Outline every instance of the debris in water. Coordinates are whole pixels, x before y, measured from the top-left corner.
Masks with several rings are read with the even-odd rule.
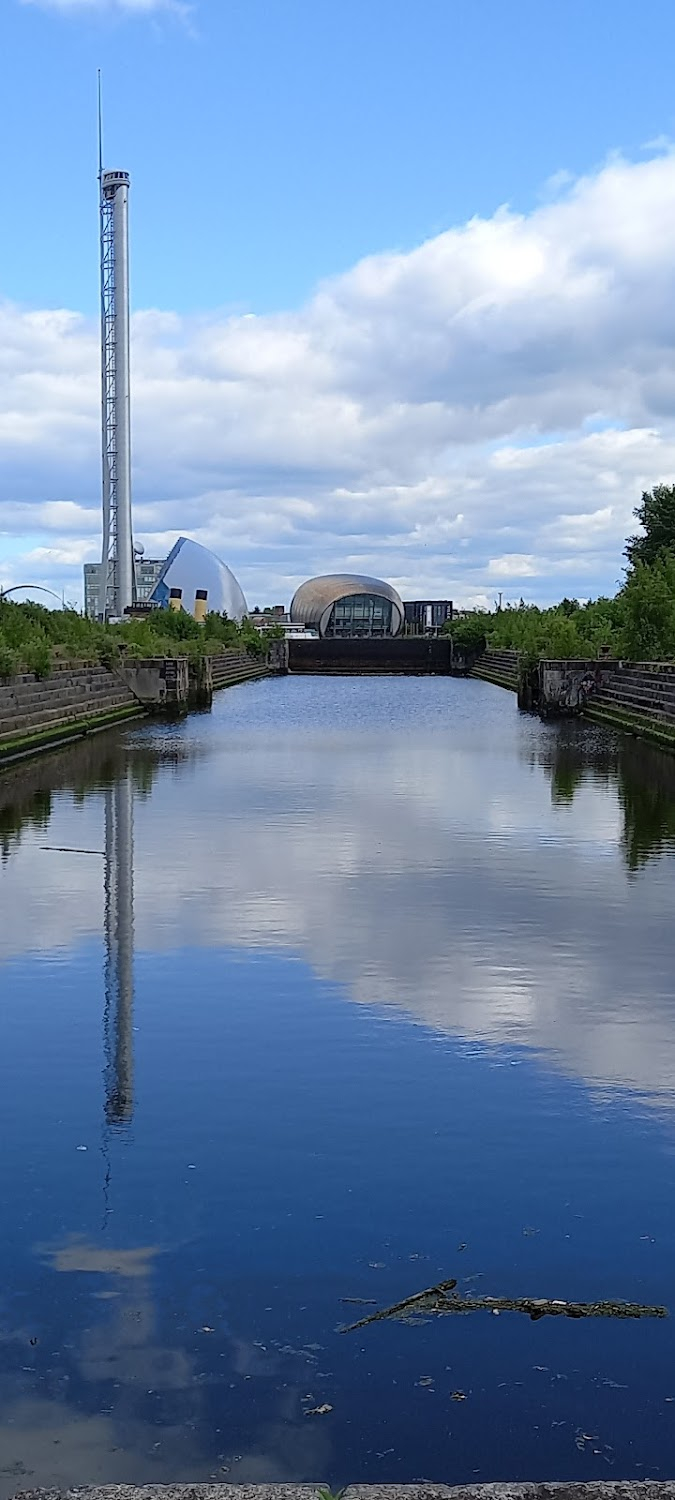
[[[343,1297],[339,1299],[343,1304],[365,1305],[369,1305],[373,1306],[376,1305],[376,1299],[359,1297]]]
[[[331,1404],[323,1404],[306,1410],[304,1414],[305,1416],[318,1415],[324,1415],[332,1412],[333,1408]]]
[[[465,1401],[467,1398],[466,1393],[460,1390],[452,1391],[451,1400],[458,1402]]]
[[[434,1385],[434,1381],[433,1377],[427,1376],[422,1376],[417,1383],[421,1387],[431,1387]]]
[[[420,1315],[464,1314],[479,1311],[524,1313],[535,1321],[547,1316],[564,1316],[572,1318],[604,1317],[613,1318],[665,1318],[669,1315],[667,1307],[606,1300],[591,1302],[568,1302],[561,1299],[535,1298],[517,1298],[461,1295],[456,1293],[457,1279],[448,1279],[386,1308],[378,1310],[343,1328],[342,1332],[354,1331],[380,1320],[420,1321]]]
[[[199,1332],[205,1334],[211,1334],[215,1331],[213,1327],[207,1325],[203,1325],[205,1326],[200,1327]]]

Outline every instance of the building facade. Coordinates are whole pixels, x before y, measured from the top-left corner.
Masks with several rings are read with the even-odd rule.
[[[396,636],[402,631],[404,620],[404,607],[394,587],[384,581],[359,575],[335,574],[309,580],[296,591],[290,607],[290,617],[293,624],[316,631],[321,638],[339,638],[346,639]]]
[[[448,600],[415,600],[404,603],[406,634],[417,634],[436,633],[443,628],[446,622],[453,620],[453,602]]]
[[[136,597],[140,604],[149,600],[156,586],[165,563],[165,559],[152,559],[144,557],[136,559],[135,565],[136,583]],[[84,567],[84,613],[90,618],[97,618],[99,611],[99,598],[101,571],[101,563],[86,563]]]

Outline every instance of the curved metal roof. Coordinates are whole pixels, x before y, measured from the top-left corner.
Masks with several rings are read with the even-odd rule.
[[[220,613],[226,612],[228,617],[239,623],[248,612],[245,597],[235,576],[216,554],[190,538],[180,537],[167,558],[152,596],[153,601],[166,606],[171,587],[180,587],[183,593],[182,606],[189,613],[193,613],[196,589],[205,589],[208,593],[208,609]]]
[[[292,622],[319,629],[334,603],[341,598],[362,594],[379,596],[391,602],[399,616],[398,624],[392,617],[394,633],[398,632],[404,620],[404,607],[396,590],[388,583],[368,576],[345,574],[328,574],[309,580],[301,585],[296,592],[290,605],[290,614]]]

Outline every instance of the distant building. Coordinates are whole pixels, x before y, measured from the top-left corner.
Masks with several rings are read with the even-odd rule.
[[[152,602],[162,608],[178,608],[201,619],[209,611],[222,614],[239,623],[249,613],[246,599],[234,574],[220,558],[209,549],[189,538],[180,537],[165,562],[160,565],[159,577],[152,592]]]
[[[436,633],[442,629],[446,622],[453,620],[453,602],[448,600],[417,600],[404,602],[406,634],[415,634]]]
[[[385,581],[358,575],[336,574],[312,579],[301,585],[291,602],[290,615],[292,624],[316,631],[321,638],[346,638],[395,636],[402,630],[404,614],[403,605],[395,589]]]
[[[283,629],[285,639],[309,639],[317,637],[318,631],[307,628],[301,624],[293,623],[289,614],[282,605],[263,610],[255,609],[249,617],[249,623],[263,636],[274,630]]]
[[[136,575],[136,593],[138,602],[143,603],[149,600],[156,586],[165,563],[165,559],[151,559],[144,556],[136,559],[135,567]],[[85,614],[91,618],[96,618],[99,611],[99,592],[101,563],[86,563],[84,567],[84,600]]]

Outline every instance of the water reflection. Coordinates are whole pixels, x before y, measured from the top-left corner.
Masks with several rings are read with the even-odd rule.
[[[105,791],[105,894],[104,927],[106,951],[104,1028],[106,1063],[106,1118],[112,1126],[126,1125],[133,1115],[133,996],[134,974],[133,851],[133,808],[134,786],[130,768],[126,766],[114,785]]]
[[[675,1020],[672,1003],[673,765],[659,754],[586,726],[544,726],[516,715],[510,698],[479,683],[338,681],[253,684],[218,699],[214,713],[172,728],[150,725],[56,756],[0,782],[4,861],[0,869],[0,1015],[10,1076],[0,1095],[0,1197],[12,1205],[0,1252],[0,1498],[25,1485],[189,1479],[435,1479],[508,1476],[592,1477],[606,1461],[623,1474],[674,1468],[666,1422],[675,1353],[669,1328],[551,1328],[468,1318],[450,1330],[381,1328],[353,1343],[336,1332],[347,1296],[387,1302],[451,1273],[494,1293],[629,1297],[666,1302],[673,1229],[672,1139]],[[598,1429],[600,1460],[576,1437]]]
[[[536,759],[550,774],[553,802],[559,805],[571,804],[584,783],[591,782],[606,788],[616,785],[623,816],[621,843],[627,867],[633,873],[652,860],[675,850],[675,757],[649,745],[624,736],[614,736],[578,723],[557,725],[554,737],[537,752]]]

